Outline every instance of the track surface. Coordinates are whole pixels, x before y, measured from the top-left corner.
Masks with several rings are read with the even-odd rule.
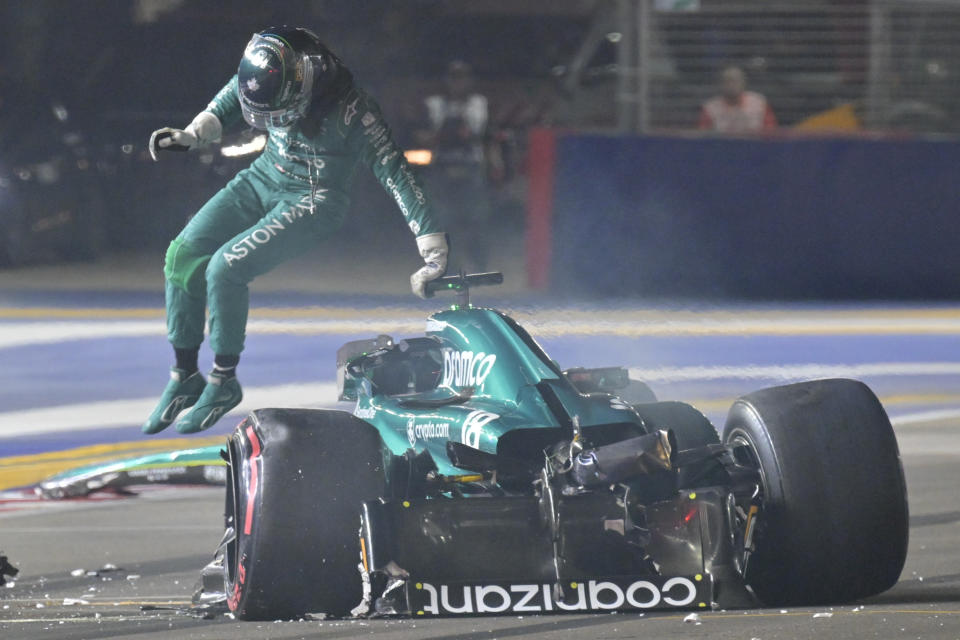
[[[700,625],[673,614],[505,617],[461,620],[329,621],[238,623],[228,619],[200,620],[176,611],[188,602],[200,568],[208,559],[220,536],[222,495],[217,489],[169,489],[148,491],[133,499],[46,503],[3,502],[17,494],[0,492],[0,547],[22,571],[12,586],[0,588],[0,636],[15,638],[251,638],[348,637],[417,638],[509,638],[513,637],[672,638],[960,638],[960,385],[960,313],[956,309],[807,308],[713,309],[694,314],[630,309],[600,309],[564,313],[564,322],[549,322],[559,314],[521,308],[521,318],[562,366],[624,364],[648,380],[661,397],[692,400],[719,424],[731,398],[748,390],[803,377],[845,375],[863,378],[879,393],[894,420],[904,459],[912,513],[910,551],[900,584],[875,599],[833,608],[700,613]],[[35,300],[10,300],[0,310],[0,489],[24,483],[52,451],[68,456],[80,446],[114,447],[118,440],[140,442],[136,425],[162,384],[167,356],[159,313],[143,299],[120,296],[91,303],[89,297],[51,296],[42,306]],[[304,309],[300,300],[284,300],[255,312],[241,376],[254,406],[266,403],[329,406],[333,351],[346,340],[401,326],[396,335],[417,334],[430,307],[407,309],[379,300],[356,300],[352,310]],[[109,562],[121,569],[98,575],[71,575],[72,570],[98,570]],[[823,544],[829,544],[829,523],[824,523]],[[303,353],[317,353],[317,361],[302,358]]]

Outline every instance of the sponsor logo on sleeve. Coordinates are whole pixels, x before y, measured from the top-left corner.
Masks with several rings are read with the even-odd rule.
[[[357,104],[360,98],[359,96],[351,102],[346,104],[345,108],[343,121],[345,125],[350,125],[354,116],[358,113]]]
[[[370,112],[366,112],[361,118],[361,122],[364,127],[369,127],[376,121],[376,117]]]
[[[388,177],[386,181],[386,185],[405,218],[410,218],[410,212],[401,194],[399,185],[391,178]]]
[[[709,600],[709,580],[697,575],[694,579],[683,577],[632,580],[621,578],[601,579],[570,583],[562,600],[555,596],[554,584],[485,584],[453,585],[416,582],[409,591],[411,608],[416,615],[434,615],[438,616],[517,613],[541,613],[545,612],[638,610],[703,607]]]
[[[364,134],[370,139],[369,144],[378,147],[384,144],[389,138],[387,127],[383,124],[378,124],[375,122],[371,125],[364,129]],[[381,155],[380,151],[378,151],[377,156]]]
[[[409,167],[406,165],[402,165],[401,170],[406,180],[409,187],[418,203],[422,205],[426,204],[426,199],[423,190],[417,182],[416,178]]]

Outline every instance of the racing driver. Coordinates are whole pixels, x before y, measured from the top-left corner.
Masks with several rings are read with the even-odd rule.
[[[175,424],[180,433],[194,433],[208,428],[243,399],[235,372],[244,343],[249,301],[248,283],[280,263],[303,253],[338,229],[348,207],[348,191],[358,164],[368,166],[396,201],[414,236],[425,265],[410,277],[413,292],[424,298],[426,283],[445,273],[448,245],[423,189],[394,141],[376,102],[354,82],[351,72],[311,31],[301,28],[280,27],[254,34],[245,49],[237,73],[185,129],[162,128],[151,134],[150,151],[155,161],[160,151],[186,151],[219,140],[223,129],[242,121],[269,134],[265,151],[203,206],[168,247],[164,266],[168,338],[175,351],[175,365],[157,406],[141,429],[146,434],[156,434],[172,424],[184,409],[194,408]],[[210,345],[215,354],[214,367],[207,380],[198,370],[198,351],[204,337],[205,307],[209,307]]]

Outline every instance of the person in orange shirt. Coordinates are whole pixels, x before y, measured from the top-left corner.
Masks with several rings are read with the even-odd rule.
[[[747,80],[743,70],[735,66],[728,66],[721,71],[720,78],[721,94],[706,101],[702,105],[698,129],[732,134],[764,132],[774,130],[777,124],[774,114],[765,97],[759,93],[746,90]]]

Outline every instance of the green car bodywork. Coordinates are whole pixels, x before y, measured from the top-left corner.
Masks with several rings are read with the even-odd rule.
[[[490,309],[466,308],[439,312],[428,318],[426,338],[400,341],[347,361],[343,367],[341,399],[358,400],[353,414],[375,426],[392,452],[399,455],[409,448],[428,451],[443,474],[462,473],[449,463],[445,444],[451,440],[494,454],[501,434],[518,429],[559,427],[568,418],[576,427],[631,422],[644,429],[629,405],[608,393],[581,394],[525,330],[505,314]]]
[[[122,490],[129,486],[156,484],[204,484],[223,485],[226,477],[225,462],[221,456],[222,446],[218,445],[123,457],[105,462],[99,462],[68,470],[49,477],[39,483],[38,492],[45,498],[57,499],[79,497],[101,490]]]

